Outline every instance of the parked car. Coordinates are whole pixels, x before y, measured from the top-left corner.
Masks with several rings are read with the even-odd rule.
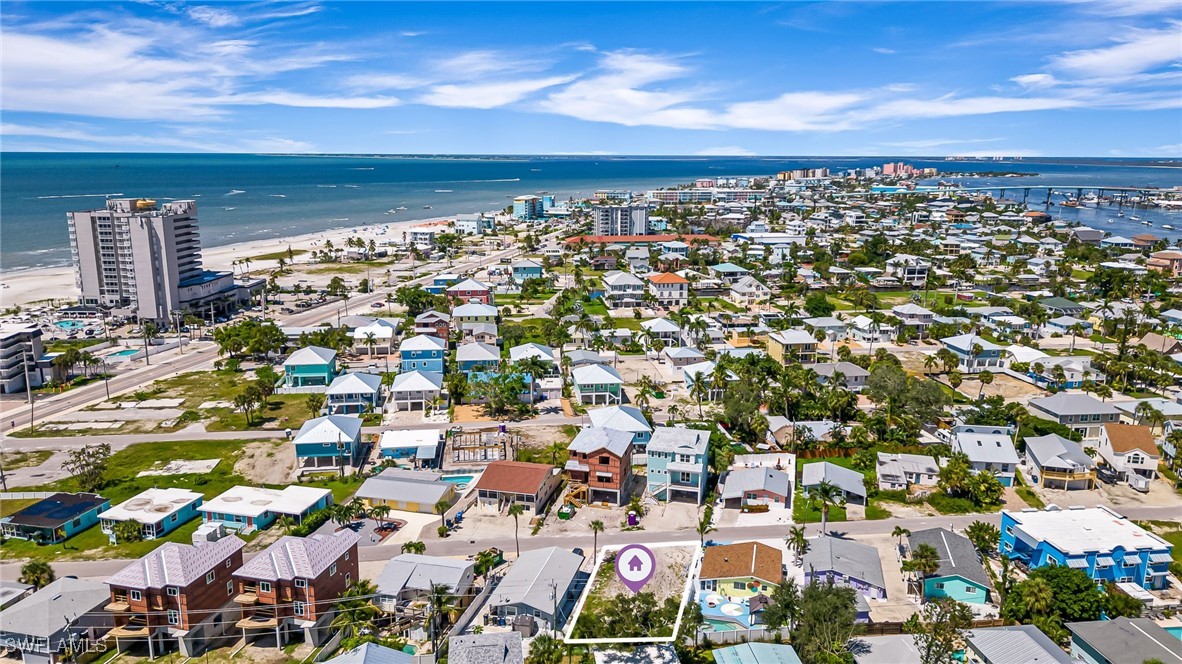
[[[1115,471],[1105,466],[1097,467],[1097,477],[1101,482],[1112,485],[1117,483],[1119,481],[1119,477]]]

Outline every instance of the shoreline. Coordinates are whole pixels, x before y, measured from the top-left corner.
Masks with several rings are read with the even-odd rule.
[[[297,235],[247,241],[210,247],[202,249],[202,263],[205,269],[220,271],[235,271],[235,263],[242,259],[292,250],[308,252],[319,249],[330,239],[336,246],[343,246],[343,241],[350,237],[360,237],[367,241],[372,238],[382,247],[389,240],[401,241],[401,232],[407,229],[451,220],[453,215],[423,219],[394,221],[333,229]],[[79,295],[74,281],[74,270],[72,266],[19,268],[0,272],[0,305],[6,308],[52,299],[77,299]],[[251,272],[273,268],[278,264],[272,260],[250,261]],[[300,256],[295,257],[297,263],[306,262]]]

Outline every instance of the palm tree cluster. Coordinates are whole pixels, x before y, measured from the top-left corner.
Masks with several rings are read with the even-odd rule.
[[[94,368],[104,363],[102,359],[89,351],[73,347],[69,347],[56,356],[51,363],[54,368],[63,373],[63,378],[68,379],[76,367],[82,367],[85,375],[90,376]]]

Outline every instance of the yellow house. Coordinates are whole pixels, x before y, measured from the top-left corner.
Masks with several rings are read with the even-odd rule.
[[[418,471],[389,468],[377,475],[369,478],[362,484],[356,495],[367,508],[384,505],[389,506],[392,510],[430,514],[436,513],[436,504],[445,503],[449,506],[456,502],[457,496],[455,483],[442,480],[442,474],[430,471]]]
[[[815,362],[818,343],[813,335],[803,330],[791,329],[770,334],[767,338],[767,351],[770,356],[782,365],[793,359],[803,364],[810,364]]]

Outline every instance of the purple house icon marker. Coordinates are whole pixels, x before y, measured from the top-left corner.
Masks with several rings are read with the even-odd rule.
[[[643,562],[638,555],[634,555],[628,563],[630,571],[641,571],[643,566]]]

